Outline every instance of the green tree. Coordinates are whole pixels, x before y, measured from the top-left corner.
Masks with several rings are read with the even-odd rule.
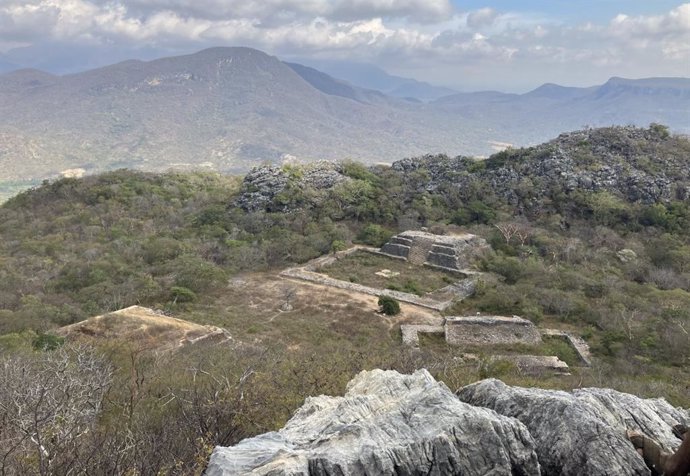
[[[380,296],[378,302],[379,307],[381,313],[388,315],[396,315],[400,313],[400,306],[397,300],[389,296]]]

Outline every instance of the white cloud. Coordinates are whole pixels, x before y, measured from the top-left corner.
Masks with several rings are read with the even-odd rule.
[[[361,19],[362,15],[377,17],[403,17],[415,21],[431,22],[445,20],[454,12],[449,0],[338,0],[333,5],[332,13],[333,17],[341,19]]]
[[[499,16],[499,12],[492,8],[487,7],[474,11],[468,13],[467,20],[467,26],[471,28],[476,29],[492,25]]]
[[[487,8],[466,12],[455,11],[449,0],[3,0],[0,4],[0,46],[52,41],[128,45],[133,49],[143,44],[166,51],[191,50],[219,44],[252,46],[283,55],[317,55],[378,62],[390,66],[416,68],[419,75],[431,81],[451,71],[487,71],[507,79],[519,75],[535,78],[539,74],[550,81],[589,74],[645,75],[664,74],[690,75],[690,3],[685,3],[663,14],[644,16],[618,15],[605,24],[563,25],[553,20]]]

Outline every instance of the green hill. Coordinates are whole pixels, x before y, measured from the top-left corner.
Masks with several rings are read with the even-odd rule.
[[[534,148],[507,150],[481,162],[464,157],[428,156],[375,167],[351,163],[259,167],[242,178],[200,172],[155,174],[123,170],[77,179],[60,179],[21,193],[0,206],[0,353],[4,359],[19,359],[29,373],[53,354],[31,349],[59,346],[60,342],[45,336],[57,328],[133,305],[150,307],[191,322],[225,328],[233,338],[233,346],[193,346],[162,357],[107,341],[99,347],[114,370],[102,413],[89,432],[81,433],[74,449],[60,454],[67,466],[73,454],[107,474],[124,472],[193,474],[201,469],[213,444],[231,445],[244,437],[279,428],[307,395],[340,394],[346,382],[362,368],[393,368],[406,372],[423,366],[452,388],[486,376],[499,376],[511,383],[559,388],[598,385],[649,396],[664,396],[677,405],[690,405],[687,383],[690,379],[690,142],[654,125],[648,129],[610,128],[572,132]],[[399,321],[376,314],[376,300],[308,286],[292,289],[290,282],[277,277],[279,270],[355,243],[378,246],[396,231],[422,227],[438,233],[461,229],[485,238],[493,249],[476,265],[488,275],[470,298],[456,304],[447,314],[517,314],[545,326],[567,329],[589,342],[596,365],[574,370],[572,377],[530,377],[498,364],[462,365],[459,351],[428,341],[416,352],[401,346]],[[33,474],[32,459],[17,459],[26,474]],[[414,311],[403,307],[402,318]]]

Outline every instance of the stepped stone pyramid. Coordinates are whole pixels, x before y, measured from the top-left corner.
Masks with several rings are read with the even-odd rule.
[[[391,256],[404,259],[413,264],[424,265],[457,271],[461,271],[469,268],[470,263],[475,256],[487,250],[489,246],[484,239],[472,234],[444,235],[438,235],[421,231],[406,231],[393,237],[380,249],[381,253]]]

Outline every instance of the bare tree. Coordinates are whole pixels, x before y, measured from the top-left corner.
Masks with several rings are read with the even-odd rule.
[[[500,231],[507,245],[511,240],[517,231],[517,224],[513,223],[500,223],[493,226]]]
[[[506,243],[509,244],[514,237],[517,238],[521,246],[525,246],[527,242],[532,235],[532,229],[527,223],[513,222],[496,223],[494,226],[502,235]]]
[[[77,345],[35,355],[22,355],[3,358],[0,362],[0,474],[66,474],[78,463],[81,439],[93,429],[100,411],[102,399],[110,384],[112,377],[112,368],[102,357],[89,347]]]

